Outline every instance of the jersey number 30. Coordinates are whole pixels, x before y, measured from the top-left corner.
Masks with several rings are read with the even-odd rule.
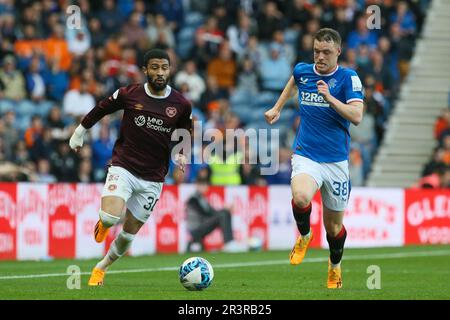
[[[152,196],[148,196],[147,198],[149,202],[147,202],[149,203],[145,205],[142,207],[146,210],[154,211],[153,210],[154,208],[159,199],[156,199]]]

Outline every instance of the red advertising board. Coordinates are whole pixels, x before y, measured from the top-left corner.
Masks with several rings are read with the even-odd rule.
[[[450,244],[450,190],[405,190],[405,244]]]
[[[49,256],[56,258],[75,258],[75,253],[76,241],[75,237],[76,233],[76,219],[75,215],[76,199],[76,184],[50,184],[48,192],[49,218]]]
[[[163,191],[152,215],[156,223],[156,251],[159,253],[174,253],[178,252],[179,232],[178,233],[179,221],[178,187],[173,185],[167,185],[163,187]]]
[[[5,259],[16,259],[16,233],[17,223],[16,210],[17,188],[17,184],[0,184],[0,260]]]
[[[266,249],[268,248],[268,209],[269,205],[268,200],[268,191],[267,187],[251,186],[249,188],[249,201],[248,210],[249,218],[248,231],[249,238],[259,238],[263,243],[263,248]]]

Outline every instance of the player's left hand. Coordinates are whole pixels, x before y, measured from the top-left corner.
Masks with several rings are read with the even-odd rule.
[[[326,101],[329,101],[331,97],[331,93],[330,95],[328,84],[324,81],[322,80],[318,80],[316,84],[317,84],[318,92],[319,94],[323,96]]]
[[[186,156],[182,154],[179,154],[175,155],[175,162],[180,169],[181,169],[184,174],[185,171],[185,165],[186,167],[187,160]]]

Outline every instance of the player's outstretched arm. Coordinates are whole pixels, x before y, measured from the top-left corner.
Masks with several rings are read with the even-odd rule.
[[[77,152],[79,151],[83,144],[83,140],[84,136],[88,129],[89,129],[105,116],[123,108],[123,100],[121,96],[121,89],[118,89],[113,95],[102,100],[85,116],[77,128],[76,128],[69,141],[69,145],[71,149]]]
[[[276,103],[270,110],[266,111],[264,115],[266,120],[269,124],[273,124],[274,123],[279,119],[281,111],[287,101],[295,95],[295,81],[293,76],[292,75],[285,87],[279,98]]]

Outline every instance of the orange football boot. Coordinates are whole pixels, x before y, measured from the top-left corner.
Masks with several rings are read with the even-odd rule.
[[[342,278],[341,267],[332,268],[331,265],[331,261],[329,261],[328,271],[327,288],[331,289],[335,289],[342,288]]]
[[[95,241],[99,243],[103,242],[106,238],[109,232],[109,228],[104,227],[104,226],[100,219],[96,224],[95,227],[94,233]]]
[[[88,286],[103,286],[103,282],[105,274],[105,271],[95,267],[92,272],[88,284]]]
[[[301,234],[297,239],[295,244],[290,254],[290,262],[292,265],[296,265],[300,264],[303,260],[304,258],[309,245],[313,239],[313,233],[311,229],[310,231],[310,235],[305,239],[304,239]]]

